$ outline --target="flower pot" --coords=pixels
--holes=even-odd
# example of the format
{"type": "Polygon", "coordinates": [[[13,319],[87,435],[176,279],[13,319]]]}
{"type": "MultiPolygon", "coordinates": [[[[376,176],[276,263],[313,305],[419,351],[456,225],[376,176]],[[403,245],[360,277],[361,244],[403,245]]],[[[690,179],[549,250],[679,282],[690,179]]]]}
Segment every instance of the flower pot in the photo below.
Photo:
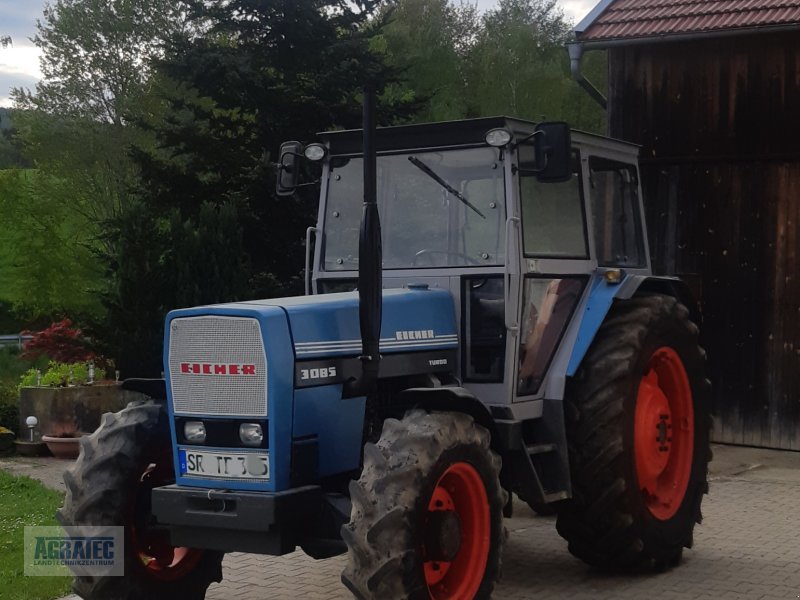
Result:
{"type": "Polygon", "coordinates": [[[76,459],[79,454],[80,444],[80,437],[86,434],[79,434],[79,437],[56,437],[43,435],[42,440],[50,451],[56,458],[69,459],[76,459]]]}

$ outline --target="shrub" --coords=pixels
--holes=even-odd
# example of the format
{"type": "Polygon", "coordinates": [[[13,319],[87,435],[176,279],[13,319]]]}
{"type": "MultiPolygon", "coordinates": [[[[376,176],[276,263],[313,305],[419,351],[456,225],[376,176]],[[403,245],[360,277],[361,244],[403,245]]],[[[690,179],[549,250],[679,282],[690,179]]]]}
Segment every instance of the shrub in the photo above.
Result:
{"type": "Polygon", "coordinates": [[[18,429],[18,391],[16,386],[12,383],[4,382],[0,382],[0,427],[4,427],[16,432],[18,429]]]}
{"type": "Polygon", "coordinates": [[[89,349],[80,329],[72,327],[72,322],[66,318],[59,322],[52,323],[50,327],[41,331],[33,333],[25,330],[22,335],[30,335],[34,337],[24,344],[22,358],[35,359],[45,355],[54,361],[62,363],[71,363],[94,360],[96,358],[93,352],[89,349]]]}

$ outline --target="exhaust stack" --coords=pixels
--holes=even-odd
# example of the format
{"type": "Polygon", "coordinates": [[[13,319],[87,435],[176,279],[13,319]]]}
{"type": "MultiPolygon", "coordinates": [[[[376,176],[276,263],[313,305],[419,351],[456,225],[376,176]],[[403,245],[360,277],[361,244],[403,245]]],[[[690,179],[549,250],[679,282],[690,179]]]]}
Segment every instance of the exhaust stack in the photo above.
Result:
{"type": "Polygon", "coordinates": [[[362,346],[362,352],[360,358],[362,365],[362,374],[355,387],[363,394],[373,391],[377,382],[380,362],[380,350],[379,346],[382,315],[382,260],[381,231],[377,203],[377,184],[375,134],[376,125],[375,112],[375,90],[370,84],[363,88],[363,161],[364,167],[363,206],[359,240],[359,278],[358,282],[359,304],[359,316],[362,346]]]}

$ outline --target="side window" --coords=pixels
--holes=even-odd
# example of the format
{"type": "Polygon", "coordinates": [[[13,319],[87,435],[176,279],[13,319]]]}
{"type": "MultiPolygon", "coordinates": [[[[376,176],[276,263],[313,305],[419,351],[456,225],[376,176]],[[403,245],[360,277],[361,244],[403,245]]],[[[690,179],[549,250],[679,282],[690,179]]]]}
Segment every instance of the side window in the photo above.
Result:
{"type": "Polygon", "coordinates": [[[520,192],[524,250],[525,256],[538,257],[571,258],[588,258],[588,248],[583,204],[581,191],[580,164],[577,154],[573,154],[573,174],[571,179],[562,183],[542,183],[537,180],[535,174],[528,170],[533,160],[532,148],[524,145],[520,147],[520,192]]]}
{"type": "Polygon", "coordinates": [[[610,160],[593,157],[589,160],[591,188],[590,193],[598,262],[599,266],[617,266],[640,267],[645,265],[645,258],[642,228],[642,221],[639,209],[638,184],[637,173],[635,166],[610,160]]]}
{"type": "Polygon", "coordinates": [[[520,338],[517,395],[534,394],[538,390],[572,313],[580,299],[585,283],[585,278],[566,278],[560,279],[538,278],[527,278],[524,283],[523,318],[520,338]]]}

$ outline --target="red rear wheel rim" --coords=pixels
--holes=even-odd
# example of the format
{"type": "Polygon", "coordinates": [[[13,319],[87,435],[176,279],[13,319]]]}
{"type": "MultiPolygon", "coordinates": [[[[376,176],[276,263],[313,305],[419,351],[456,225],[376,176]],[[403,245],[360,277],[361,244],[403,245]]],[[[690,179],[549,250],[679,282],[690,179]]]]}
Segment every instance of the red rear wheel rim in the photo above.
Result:
{"type": "Polygon", "coordinates": [[[130,537],[131,545],[149,577],[162,581],[173,581],[178,580],[189,574],[196,567],[203,555],[202,550],[170,546],[168,532],[153,529],[146,526],[150,492],[153,488],[170,483],[174,480],[172,476],[171,461],[166,460],[157,464],[151,464],[141,477],[136,491],[133,509],[134,517],[127,533],[130,537]]]}
{"type": "Polygon", "coordinates": [[[691,387],[682,360],[674,349],[665,346],[656,350],[651,357],[639,385],[635,415],[634,436],[636,470],[640,490],[649,512],[658,520],[668,520],[676,514],[684,499],[691,475],[694,440],[694,414],[691,387]]]}
{"type": "Polygon", "coordinates": [[[430,598],[434,600],[467,600],[475,597],[480,587],[488,561],[491,539],[491,523],[488,499],[482,478],[473,466],[463,461],[450,466],[439,479],[427,507],[428,512],[451,511],[457,516],[460,524],[460,545],[454,558],[449,562],[431,560],[429,549],[423,546],[424,572],[430,598]]]}

